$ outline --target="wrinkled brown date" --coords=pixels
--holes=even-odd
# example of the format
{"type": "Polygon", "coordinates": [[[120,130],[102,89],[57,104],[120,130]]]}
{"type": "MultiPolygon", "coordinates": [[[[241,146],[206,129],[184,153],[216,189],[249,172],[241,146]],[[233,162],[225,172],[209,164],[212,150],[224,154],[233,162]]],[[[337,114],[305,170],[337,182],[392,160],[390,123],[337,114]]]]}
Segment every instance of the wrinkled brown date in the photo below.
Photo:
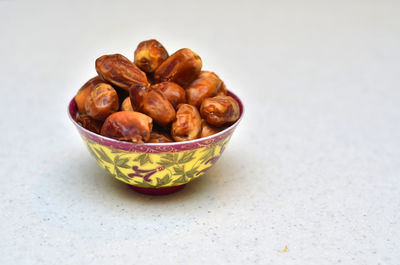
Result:
{"type": "Polygon", "coordinates": [[[94,119],[87,115],[79,115],[76,119],[77,122],[81,124],[82,127],[92,132],[99,134],[102,126],[102,121],[99,121],[94,119]]]}
{"type": "Polygon", "coordinates": [[[135,84],[141,84],[148,85],[146,74],[142,71],[132,62],[128,59],[122,55],[118,54],[114,54],[112,55],[105,55],[98,58],[95,63],[97,72],[102,79],[110,83],[126,90],[129,90],[129,87],[135,84]]]}
{"type": "Polygon", "coordinates": [[[203,118],[210,124],[216,126],[222,126],[231,124],[238,120],[240,116],[240,109],[238,104],[235,99],[229,96],[215,96],[217,97],[209,98],[205,99],[201,105],[200,112],[203,118]]]}
{"type": "Polygon", "coordinates": [[[140,43],[137,47],[134,53],[134,63],[142,70],[148,73],[152,73],[158,68],[160,64],[168,58],[168,53],[164,47],[155,39],[150,39],[152,40],[147,40],[140,43]]]}
{"type": "Polygon", "coordinates": [[[118,111],[119,107],[119,101],[117,93],[114,88],[110,85],[105,83],[99,83],[94,87],[85,103],[85,108],[86,114],[93,118],[97,120],[103,120],[107,118],[111,113],[118,111]]]}
{"type": "Polygon", "coordinates": [[[154,121],[163,126],[167,125],[173,121],[175,117],[175,109],[162,92],[154,88],[141,85],[135,85],[130,88],[130,96],[131,102],[133,107],[146,114],[150,116],[154,121]]]}
{"type": "Polygon", "coordinates": [[[128,141],[136,143],[143,143],[150,139],[150,133],[152,129],[152,119],[148,116],[139,112],[129,111],[119,111],[121,112],[116,112],[107,117],[102,127],[101,131],[101,135],[118,140],[124,141],[128,141]]]}
{"type": "Polygon", "coordinates": [[[151,143],[162,143],[173,142],[173,141],[168,135],[160,133],[153,131],[152,131],[150,135],[150,139],[146,142],[151,143]]]}
{"type": "MultiPolygon", "coordinates": [[[[194,80],[186,90],[187,95],[188,103],[197,107],[199,107],[204,99],[207,98],[216,96],[219,92],[223,93],[222,89],[223,89],[224,85],[222,81],[215,73],[206,71],[202,71],[199,75],[196,80],[194,80]]],[[[225,89],[226,91],[226,86],[225,89]]]]}
{"type": "Polygon", "coordinates": [[[89,95],[95,86],[100,83],[104,83],[104,81],[98,76],[96,76],[87,81],[79,90],[75,97],[75,102],[76,102],[79,113],[84,114],[85,112],[85,105],[86,101],[89,96],[89,95]]]}
{"type": "Polygon", "coordinates": [[[162,82],[151,86],[152,87],[161,91],[162,91],[166,98],[170,101],[174,108],[176,108],[179,104],[184,103],[186,103],[186,93],[184,89],[182,87],[175,83],[171,82],[162,82]]]}
{"type": "Polygon", "coordinates": [[[201,70],[202,65],[202,61],[200,57],[195,53],[188,48],[184,48],[179,50],[166,59],[156,70],[154,76],[156,82],[170,81],[178,84],[185,88],[187,86],[197,77],[201,70]]]}
{"type": "Polygon", "coordinates": [[[187,104],[182,104],[178,106],[175,120],[172,124],[171,133],[172,136],[175,141],[183,141],[192,140],[198,138],[201,132],[202,126],[201,118],[197,108],[191,105],[187,104]]]}
{"type": "Polygon", "coordinates": [[[201,138],[205,137],[210,136],[219,132],[223,130],[222,128],[218,128],[209,124],[204,120],[202,120],[202,128],[201,132],[200,137],[201,138]]]}

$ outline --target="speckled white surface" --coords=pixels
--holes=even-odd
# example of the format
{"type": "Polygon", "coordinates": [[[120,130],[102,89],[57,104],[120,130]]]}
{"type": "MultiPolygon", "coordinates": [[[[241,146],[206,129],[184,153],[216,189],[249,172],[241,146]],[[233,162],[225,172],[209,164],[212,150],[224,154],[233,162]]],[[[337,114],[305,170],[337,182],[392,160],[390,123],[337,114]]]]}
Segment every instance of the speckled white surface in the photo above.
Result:
{"type": "Polygon", "coordinates": [[[240,3],[203,1],[191,4],[183,2],[128,1],[116,3],[112,1],[74,2],[0,0],[0,76],[1,80],[0,159],[0,264],[333,264],[400,264],[400,1],[244,1],[240,3]],[[81,85],[94,74],[94,59],[103,54],[119,52],[131,57],[138,42],[153,37],[161,40],[170,52],[182,47],[190,47],[202,56],[205,69],[215,70],[245,102],[246,114],[221,159],[207,175],[192,183],[179,193],[164,197],[150,197],[134,193],[125,185],[111,178],[97,166],[90,156],[66,114],[67,103],[81,85]]]}

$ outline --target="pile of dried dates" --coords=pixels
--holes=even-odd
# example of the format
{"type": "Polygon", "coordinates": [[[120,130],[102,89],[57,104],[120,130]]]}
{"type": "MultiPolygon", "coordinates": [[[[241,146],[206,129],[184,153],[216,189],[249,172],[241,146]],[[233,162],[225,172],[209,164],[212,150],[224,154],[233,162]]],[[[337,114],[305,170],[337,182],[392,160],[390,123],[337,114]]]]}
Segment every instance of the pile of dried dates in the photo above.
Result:
{"type": "Polygon", "coordinates": [[[82,86],[75,97],[76,102],[79,113],[76,119],[84,128],[101,135],[118,140],[136,143],[158,143],[187,141],[208,136],[219,132],[239,119],[240,113],[239,106],[235,99],[227,95],[227,90],[225,84],[214,72],[202,71],[202,60],[198,55],[188,48],[181,49],[170,56],[164,47],[155,39],[140,42],[134,53],[134,62],[120,54],[104,55],[97,59],[95,65],[98,76],[92,78],[82,86]]]}

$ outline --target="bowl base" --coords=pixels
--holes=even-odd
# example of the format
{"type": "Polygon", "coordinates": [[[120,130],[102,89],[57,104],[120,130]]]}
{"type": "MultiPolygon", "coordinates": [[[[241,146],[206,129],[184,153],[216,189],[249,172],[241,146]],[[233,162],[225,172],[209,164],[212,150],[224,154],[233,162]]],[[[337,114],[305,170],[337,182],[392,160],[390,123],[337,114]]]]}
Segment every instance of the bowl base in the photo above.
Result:
{"type": "Polygon", "coordinates": [[[155,188],[146,188],[129,185],[133,190],[139,193],[150,195],[165,195],[173,193],[178,191],[182,189],[186,184],[184,184],[182,185],[169,187],[155,188]]]}

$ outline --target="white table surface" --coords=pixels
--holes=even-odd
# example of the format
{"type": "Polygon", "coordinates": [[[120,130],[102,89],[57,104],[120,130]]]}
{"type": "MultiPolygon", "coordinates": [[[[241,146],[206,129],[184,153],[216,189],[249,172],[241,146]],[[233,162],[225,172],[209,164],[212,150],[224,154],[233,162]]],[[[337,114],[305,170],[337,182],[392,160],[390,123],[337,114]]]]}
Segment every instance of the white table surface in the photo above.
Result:
{"type": "Polygon", "coordinates": [[[400,264],[400,1],[197,1],[192,3],[173,1],[110,1],[74,2],[0,0],[0,111],[0,173],[0,264],[323,264],[400,264]],[[95,74],[94,61],[100,55],[119,52],[131,58],[138,41],[157,37],[171,53],[182,47],[190,47],[203,58],[204,68],[217,72],[244,101],[246,113],[223,156],[213,169],[178,193],[162,197],[152,197],[138,194],[102,171],[91,157],[67,115],[67,104],[82,84],[95,74]]]}

